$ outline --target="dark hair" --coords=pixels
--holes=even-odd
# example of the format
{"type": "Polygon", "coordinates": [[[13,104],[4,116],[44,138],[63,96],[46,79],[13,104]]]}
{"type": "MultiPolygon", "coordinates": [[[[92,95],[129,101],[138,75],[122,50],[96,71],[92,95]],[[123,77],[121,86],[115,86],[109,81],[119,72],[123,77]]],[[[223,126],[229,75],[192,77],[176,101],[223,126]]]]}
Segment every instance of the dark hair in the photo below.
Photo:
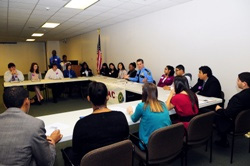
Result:
{"type": "Polygon", "coordinates": [[[15,86],[13,87],[9,87],[4,90],[3,96],[3,100],[6,107],[8,108],[12,107],[21,108],[23,104],[25,99],[28,98],[28,91],[26,90],[21,86],[15,86]]]}
{"type": "Polygon", "coordinates": [[[9,63],[8,66],[8,68],[15,67],[15,64],[13,63],[9,63]]]}
{"type": "Polygon", "coordinates": [[[122,66],[122,70],[125,70],[124,64],[121,62],[119,62],[117,66],[117,69],[120,70],[119,68],[119,64],[123,65],[122,66]]]}
{"type": "Polygon", "coordinates": [[[183,70],[184,73],[185,71],[185,67],[181,64],[180,64],[176,66],[177,69],[182,70],[183,70]]]}
{"type": "Polygon", "coordinates": [[[68,67],[72,65],[69,63],[67,63],[66,66],[66,70],[68,70],[68,67]]]}
{"type": "Polygon", "coordinates": [[[193,113],[195,110],[195,106],[196,104],[198,108],[198,100],[194,92],[192,92],[189,88],[189,86],[187,78],[184,76],[176,76],[174,79],[174,86],[176,94],[178,94],[182,92],[183,91],[185,91],[188,95],[192,104],[193,113]]]}
{"type": "Polygon", "coordinates": [[[63,59],[67,57],[68,56],[64,55],[62,57],[63,59]]]}
{"type": "Polygon", "coordinates": [[[202,66],[199,68],[200,72],[201,70],[203,74],[207,74],[208,77],[212,76],[212,69],[211,71],[210,67],[206,66],[202,66]]]}
{"type": "Polygon", "coordinates": [[[246,82],[249,87],[250,85],[250,72],[243,72],[239,74],[238,73],[238,77],[240,81],[245,82],[246,82]]]}
{"type": "Polygon", "coordinates": [[[88,95],[92,104],[96,106],[100,106],[106,104],[106,98],[108,95],[108,91],[106,85],[104,83],[98,82],[93,81],[93,82],[90,83],[88,89],[88,95]]]}
{"type": "Polygon", "coordinates": [[[53,50],[52,53],[53,56],[56,55],[56,50],[53,50]]]}
{"type": "Polygon", "coordinates": [[[39,65],[38,64],[34,62],[34,63],[31,64],[30,71],[31,73],[34,72],[34,66],[37,65],[37,68],[36,73],[39,74],[39,65]]]}
{"type": "Polygon", "coordinates": [[[106,66],[107,69],[108,67],[107,63],[103,63],[102,65],[103,66],[101,67],[106,66]]]}
{"type": "Polygon", "coordinates": [[[51,69],[53,66],[57,66],[57,64],[56,63],[52,63],[51,65],[51,69]]]}
{"type": "Polygon", "coordinates": [[[86,64],[86,69],[89,70],[89,67],[87,63],[85,62],[82,63],[82,67],[83,69],[86,64]]]}
{"type": "Polygon", "coordinates": [[[143,59],[137,59],[136,63],[137,62],[142,62],[143,65],[144,63],[143,59]]]}
{"type": "Polygon", "coordinates": [[[167,66],[168,70],[170,70],[169,76],[174,76],[174,70],[173,66],[167,65],[166,68],[167,66]]]}
{"type": "Polygon", "coordinates": [[[113,63],[109,63],[109,68],[111,71],[110,65],[113,65],[114,67],[115,72],[117,70],[114,64],[113,63]]]}
{"type": "Polygon", "coordinates": [[[163,112],[163,110],[162,101],[161,103],[158,99],[158,93],[157,86],[155,84],[151,83],[146,83],[143,85],[142,92],[142,102],[146,103],[144,105],[144,111],[148,105],[149,105],[152,112],[163,112]]]}
{"type": "Polygon", "coordinates": [[[132,65],[135,69],[136,67],[136,63],[134,62],[132,62],[128,65],[132,65]]]}

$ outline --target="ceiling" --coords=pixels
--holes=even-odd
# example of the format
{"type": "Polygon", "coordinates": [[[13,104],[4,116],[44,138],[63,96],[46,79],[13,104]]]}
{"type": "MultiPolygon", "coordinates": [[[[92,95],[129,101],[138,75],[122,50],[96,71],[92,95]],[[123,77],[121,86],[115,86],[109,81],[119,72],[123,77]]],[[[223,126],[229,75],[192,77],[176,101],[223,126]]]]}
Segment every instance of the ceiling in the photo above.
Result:
{"type": "Polygon", "coordinates": [[[101,0],[96,3],[85,10],[65,8],[63,7],[71,0],[0,0],[0,42],[9,42],[24,41],[29,38],[31,38],[32,33],[44,33],[44,36],[35,39],[36,41],[61,40],[69,38],[101,28],[131,19],[180,4],[191,1],[192,0],[101,0]],[[40,27],[46,22],[56,22],[61,24],[54,29],[42,28],[40,27]]]}

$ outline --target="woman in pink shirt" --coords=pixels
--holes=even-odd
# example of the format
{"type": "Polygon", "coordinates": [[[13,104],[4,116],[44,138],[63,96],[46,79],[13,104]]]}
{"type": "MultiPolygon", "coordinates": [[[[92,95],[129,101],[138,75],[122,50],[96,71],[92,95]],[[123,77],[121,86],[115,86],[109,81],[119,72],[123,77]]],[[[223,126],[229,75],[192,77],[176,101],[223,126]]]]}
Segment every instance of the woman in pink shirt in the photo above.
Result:
{"type": "Polygon", "coordinates": [[[174,89],[172,90],[171,91],[166,103],[168,110],[170,110],[174,108],[179,118],[179,121],[183,123],[185,128],[187,128],[190,120],[196,115],[198,114],[198,99],[195,93],[190,90],[187,78],[184,76],[176,76],[174,79],[174,89]]]}
{"type": "Polygon", "coordinates": [[[162,89],[168,90],[171,88],[168,86],[171,86],[173,82],[174,78],[174,70],[173,66],[167,65],[165,68],[164,73],[161,77],[157,85],[157,86],[162,87],[164,88],[162,89]]]}

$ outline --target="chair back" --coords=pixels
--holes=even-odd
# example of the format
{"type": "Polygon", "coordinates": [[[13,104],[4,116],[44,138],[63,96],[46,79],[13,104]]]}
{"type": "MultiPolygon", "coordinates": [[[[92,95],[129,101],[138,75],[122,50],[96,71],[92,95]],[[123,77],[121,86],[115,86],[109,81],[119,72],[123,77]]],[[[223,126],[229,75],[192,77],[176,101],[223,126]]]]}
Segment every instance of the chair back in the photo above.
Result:
{"type": "Polygon", "coordinates": [[[213,121],[215,113],[212,111],[198,115],[194,117],[190,120],[189,125],[187,129],[187,144],[191,145],[193,144],[197,144],[205,142],[210,139],[212,133],[213,127],[213,121]]]}
{"type": "Polygon", "coordinates": [[[93,150],[84,155],[81,161],[81,166],[127,166],[132,166],[133,152],[133,146],[131,141],[129,140],[125,140],[123,141],[106,146],[93,150]]]}
{"type": "Polygon", "coordinates": [[[235,134],[245,134],[250,131],[250,109],[246,110],[244,110],[239,113],[236,117],[235,122],[235,134]]]}
{"type": "Polygon", "coordinates": [[[148,163],[163,162],[170,160],[170,158],[174,158],[175,157],[182,152],[183,144],[183,140],[185,131],[184,127],[182,123],[177,123],[157,130],[152,133],[149,139],[147,147],[148,151],[148,163]]]}

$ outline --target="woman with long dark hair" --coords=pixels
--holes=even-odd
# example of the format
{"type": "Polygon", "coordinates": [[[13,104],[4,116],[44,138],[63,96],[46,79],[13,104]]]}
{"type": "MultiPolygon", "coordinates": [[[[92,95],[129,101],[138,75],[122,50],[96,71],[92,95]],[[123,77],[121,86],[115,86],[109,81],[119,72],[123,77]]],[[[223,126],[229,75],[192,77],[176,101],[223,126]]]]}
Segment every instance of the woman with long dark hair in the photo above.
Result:
{"type": "MultiPolygon", "coordinates": [[[[42,78],[41,74],[39,70],[39,65],[35,62],[31,64],[30,70],[28,74],[28,80],[34,81],[38,81],[42,79],[42,78]]],[[[43,97],[40,90],[41,86],[37,85],[33,85],[35,86],[28,86],[28,90],[33,91],[35,91],[36,95],[36,96],[32,98],[30,102],[33,103],[35,103],[37,100],[38,104],[39,102],[40,104],[43,99],[43,97]]]]}
{"type": "Polygon", "coordinates": [[[118,71],[113,63],[110,63],[109,66],[109,72],[108,76],[110,77],[117,78],[118,76],[118,71]]]}
{"type": "Polygon", "coordinates": [[[164,73],[161,77],[157,85],[157,86],[162,87],[163,87],[164,90],[170,90],[170,86],[172,85],[174,78],[174,70],[173,66],[167,65],[164,70],[164,73]]]}
{"type": "Polygon", "coordinates": [[[119,62],[117,66],[118,70],[118,77],[116,78],[123,79],[126,74],[127,76],[127,72],[125,68],[123,63],[121,61],[120,64],[119,62]]]}
{"type": "MultiPolygon", "coordinates": [[[[152,83],[145,83],[143,86],[142,98],[142,102],[138,104],[134,113],[132,107],[129,107],[127,110],[128,114],[131,115],[131,118],[134,123],[140,119],[141,119],[139,127],[139,137],[146,145],[148,144],[148,140],[151,134],[152,133],[156,130],[163,127],[171,125],[171,121],[170,119],[168,110],[164,102],[158,100],[158,93],[156,85],[152,83]]],[[[144,148],[140,143],[140,147],[143,151],[145,149],[144,148]]]]}
{"type": "Polygon", "coordinates": [[[81,70],[80,71],[80,75],[83,76],[87,76],[85,77],[92,76],[93,76],[92,70],[91,70],[86,62],[83,62],[81,66],[82,66],[81,70]]]}
{"type": "Polygon", "coordinates": [[[190,90],[187,78],[184,76],[176,76],[174,79],[174,89],[172,90],[171,91],[169,96],[166,102],[167,107],[170,111],[173,107],[179,117],[179,121],[183,122],[183,123],[186,129],[188,126],[189,121],[196,115],[198,114],[198,99],[195,93],[190,90]]]}
{"type": "Polygon", "coordinates": [[[103,63],[102,66],[101,70],[100,70],[99,74],[103,76],[108,76],[109,74],[109,69],[107,63],[103,63]]]}

